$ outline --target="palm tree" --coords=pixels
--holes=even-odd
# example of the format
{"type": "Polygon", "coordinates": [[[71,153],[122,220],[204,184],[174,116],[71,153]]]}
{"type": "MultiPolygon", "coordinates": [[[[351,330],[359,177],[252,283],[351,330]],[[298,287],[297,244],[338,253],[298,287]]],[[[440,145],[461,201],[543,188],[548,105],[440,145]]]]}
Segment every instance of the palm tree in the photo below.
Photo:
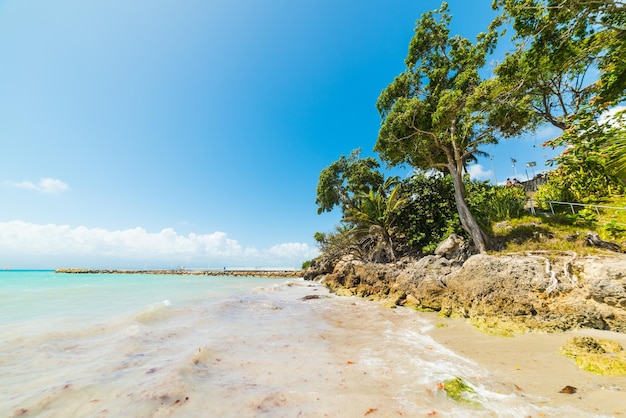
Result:
{"type": "Polygon", "coordinates": [[[626,183],[626,109],[622,109],[621,111],[618,111],[614,117],[613,125],[617,127],[613,132],[613,136],[609,140],[609,162],[608,164],[609,168],[613,169],[622,182],[626,183]]]}
{"type": "Polygon", "coordinates": [[[378,237],[384,246],[388,248],[392,260],[396,261],[396,252],[393,240],[393,227],[398,209],[408,200],[400,196],[400,186],[396,186],[386,194],[384,188],[380,187],[378,191],[370,190],[368,194],[362,192],[359,196],[359,205],[348,210],[344,220],[355,225],[353,229],[353,233],[369,237],[378,237]]]}

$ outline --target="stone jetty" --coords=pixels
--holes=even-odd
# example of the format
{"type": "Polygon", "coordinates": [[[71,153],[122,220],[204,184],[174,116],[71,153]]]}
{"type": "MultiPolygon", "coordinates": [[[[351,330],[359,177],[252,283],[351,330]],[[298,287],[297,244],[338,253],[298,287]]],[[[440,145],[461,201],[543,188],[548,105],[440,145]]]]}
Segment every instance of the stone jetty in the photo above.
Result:
{"type": "Polygon", "coordinates": [[[79,274],[142,274],[165,275],[192,275],[215,276],[240,277],[282,278],[299,278],[303,276],[303,272],[299,270],[206,270],[189,270],[185,269],[167,270],[128,270],[104,269],[69,268],[62,268],[55,270],[56,273],[79,274]]]}

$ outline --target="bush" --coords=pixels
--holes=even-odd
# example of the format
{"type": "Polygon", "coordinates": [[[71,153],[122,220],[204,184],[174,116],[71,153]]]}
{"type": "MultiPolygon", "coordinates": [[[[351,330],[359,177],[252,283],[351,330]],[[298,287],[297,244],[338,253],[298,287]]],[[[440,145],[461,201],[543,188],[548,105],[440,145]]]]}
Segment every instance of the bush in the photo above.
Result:
{"type": "Polygon", "coordinates": [[[527,197],[522,187],[510,186],[493,186],[485,182],[467,182],[466,187],[468,205],[480,224],[487,230],[492,222],[497,222],[522,217],[525,213],[525,205],[527,197]]]}
{"type": "Polygon", "coordinates": [[[547,201],[570,201],[567,191],[563,189],[562,185],[557,182],[553,177],[550,177],[547,183],[538,187],[535,197],[538,207],[543,210],[551,209],[547,201]]]}
{"type": "Polygon", "coordinates": [[[620,238],[626,231],[626,227],[623,226],[619,224],[614,220],[612,220],[604,225],[603,227],[610,237],[614,239],[616,238],[620,238]]]}
{"type": "Polygon", "coordinates": [[[349,226],[344,224],[336,227],[335,232],[326,233],[318,232],[314,233],[314,239],[318,242],[318,247],[323,254],[325,256],[332,259],[338,259],[342,256],[350,253],[354,250],[356,242],[349,226]]]}
{"type": "Polygon", "coordinates": [[[405,252],[411,252],[426,253],[431,251],[444,239],[452,233],[463,234],[458,215],[454,198],[454,188],[450,177],[441,175],[429,176],[419,173],[403,181],[401,188],[403,196],[408,201],[399,209],[394,230],[398,236],[396,241],[401,244],[405,252]]]}
{"type": "Polygon", "coordinates": [[[591,208],[586,207],[575,213],[570,215],[566,215],[571,221],[573,225],[591,227],[596,223],[598,219],[595,212],[591,208]]]}
{"type": "MultiPolygon", "coordinates": [[[[592,170],[586,170],[581,167],[575,168],[564,166],[557,169],[551,172],[547,183],[539,187],[535,196],[538,201],[558,201],[578,203],[592,203],[603,197],[609,196],[613,194],[624,192],[624,187],[607,176],[592,170]]],[[[544,209],[548,209],[546,204],[539,205],[544,209]]]]}

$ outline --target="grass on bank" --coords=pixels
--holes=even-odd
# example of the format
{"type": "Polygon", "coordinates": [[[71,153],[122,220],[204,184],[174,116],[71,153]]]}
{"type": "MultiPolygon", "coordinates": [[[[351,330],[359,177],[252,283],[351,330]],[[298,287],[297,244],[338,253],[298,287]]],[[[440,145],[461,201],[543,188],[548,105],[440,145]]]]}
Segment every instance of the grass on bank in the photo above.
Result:
{"type": "Polygon", "coordinates": [[[494,222],[491,226],[495,246],[499,252],[548,251],[574,251],[580,254],[588,255],[606,253],[603,249],[585,245],[585,237],[588,232],[596,232],[602,240],[613,242],[626,249],[626,196],[617,196],[601,200],[597,205],[624,208],[624,210],[609,209],[588,207],[582,208],[576,206],[573,214],[569,206],[555,206],[555,215],[548,210],[539,211],[534,215],[528,215],[518,218],[500,222],[494,222]]]}

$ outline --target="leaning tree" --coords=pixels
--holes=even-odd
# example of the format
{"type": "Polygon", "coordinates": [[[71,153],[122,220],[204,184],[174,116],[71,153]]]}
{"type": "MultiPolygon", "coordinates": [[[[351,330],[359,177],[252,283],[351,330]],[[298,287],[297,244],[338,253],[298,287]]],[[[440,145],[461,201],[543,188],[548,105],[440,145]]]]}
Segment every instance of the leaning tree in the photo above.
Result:
{"type": "Polygon", "coordinates": [[[425,13],[417,22],[414,35],[411,39],[405,69],[379,96],[377,105],[382,121],[375,149],[391,165],[407,163],[421,170],[434,169],[450,173],[453,181],[456,206],[462,227],[471,237],[478,251],[485,252],[488,238],[468,208],[463,180],[465,164],[481,153],[481,145],[497,143],[497,134],[512,135],[526,125],[530,116],[527,103],[509,95],[494,78],[485,79],[480,75],[488,56],[493,52],[499,35],[496,29],[499,22],[492,23],[487,32],[479,34],[474,42],[460,36],[451,36],[449,26],[451,19],[447,4],[443,3],[440,9],[425,13]]]}

